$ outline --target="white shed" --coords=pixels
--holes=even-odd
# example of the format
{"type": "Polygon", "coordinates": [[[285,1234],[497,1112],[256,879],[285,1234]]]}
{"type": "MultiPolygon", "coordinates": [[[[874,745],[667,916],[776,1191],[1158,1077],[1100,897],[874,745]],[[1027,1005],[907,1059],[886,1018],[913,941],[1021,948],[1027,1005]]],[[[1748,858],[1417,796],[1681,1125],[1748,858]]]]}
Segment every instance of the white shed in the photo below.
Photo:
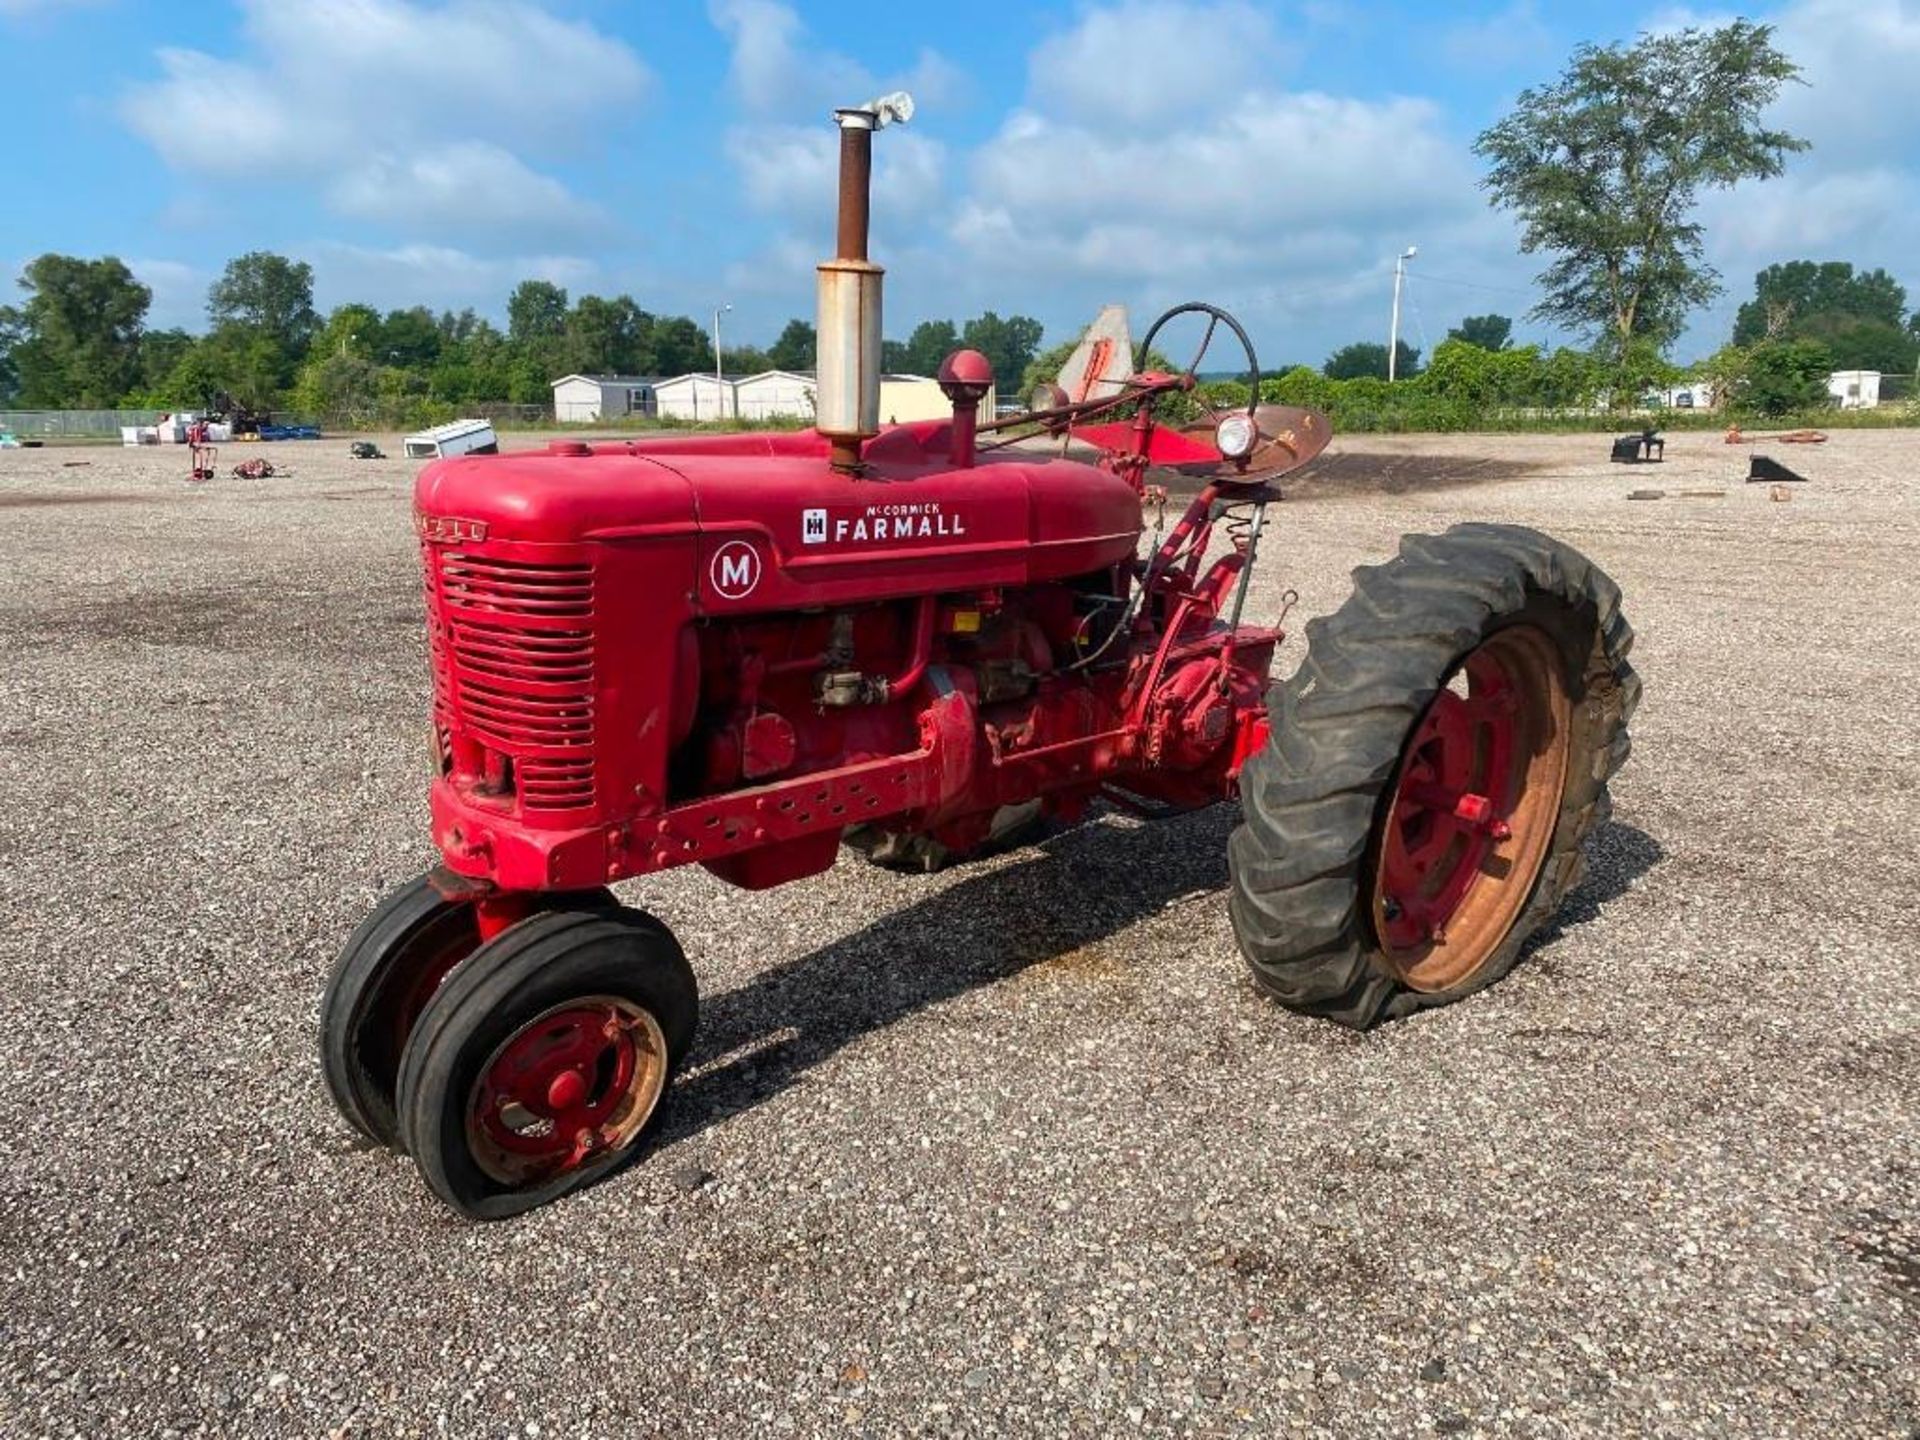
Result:
{"type": "Polygon", "coordinates": [[[734,419],[736,411],[736,382],[720,380],[710,373],[696,372],[657,382],[653,388],[659,417],[690,421],[709,422],[734,419]]]}
{"type": "Polygon", "coordinates": [[[735,382],[734,413],[732,418],[763,420],[777,417],[814,418],[816,381],[814,375],[775,369],[744,377],[735,382]]]}
{"type": "Polygon", "coordinates": [[[1842,409],[1866,409],[1877,408],[1880,402],[1881,372],[1864,370],[1835,371],[1830,375],[1828,387],[1829,393],[1835,404],[1842,409]]]}
{"type": "Polygon", "coordinates": [[[554,415],[557,422],[601,422],[632,416],[653,416],[656,412],[654,377],[570,374],[552,382],[554,415]]]}

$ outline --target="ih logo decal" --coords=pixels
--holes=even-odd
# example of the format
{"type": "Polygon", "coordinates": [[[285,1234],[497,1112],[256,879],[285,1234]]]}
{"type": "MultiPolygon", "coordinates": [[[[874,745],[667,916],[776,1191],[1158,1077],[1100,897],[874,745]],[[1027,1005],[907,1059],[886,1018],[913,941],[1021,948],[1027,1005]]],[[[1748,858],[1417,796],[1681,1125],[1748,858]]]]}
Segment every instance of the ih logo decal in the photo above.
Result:
{"type": "Polygon", "coordinates": [[[806,544],[826,543],[828,536],[828,514],[824,508],[810,508],[802,510],[802,541],[806,544]]]}
{"type": "Polygon", "coordinates": [[[761,557],[755,546],[745,540],[731,540],[722,545],[714,554],[710,567],[710,581],[715,592],[724,599],[742,600],[756,588],[762,569],[761,557]]]}

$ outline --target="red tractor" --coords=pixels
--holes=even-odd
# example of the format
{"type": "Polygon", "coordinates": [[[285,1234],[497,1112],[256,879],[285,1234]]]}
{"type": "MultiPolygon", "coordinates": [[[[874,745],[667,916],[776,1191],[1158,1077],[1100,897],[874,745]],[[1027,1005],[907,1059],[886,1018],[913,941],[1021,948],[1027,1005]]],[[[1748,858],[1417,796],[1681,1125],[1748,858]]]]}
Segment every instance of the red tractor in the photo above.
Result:
{"type": "Polygon", "coordinates": [[[977,419],[993,376],[981,355],[961,350],[941,366],[951,419],[879,426],[880,270],[865,258],[871,135],[909,107],[893,97],[838,113],[843,158],[838,256],[820,267],[818,427],[802,434],[670,435],[434,462],[416,482],[433,682],[432,830],[445,863],[390,895],[347,941],[322,1004],[322,1060],[337,1107],[368,1138],[410,1152],[431,1190],[466,1217],[501,1218],[563,1195],[632,1159],[696,1027],[696,979],[670,931],[612,897],[608,884],[692,863],[754,890],[826,871],[847,842],[884,861],[928,866],[973,852],[1035,816],[1072,820],[1098,799],[1138,809],[1243,804],[1230,846],[1231,918],[1257,985],[1288,1007],[1359,1027],[1459,998],[1502,975],[1580,877],[1582,838],[1607,814],[1607,780],[1627,755],[1626,722],[1638,696],[1617,588],[1588,560],[1542,533],[1482,524],[1404,540],[1397,560],[1356,572],[1356,592],[1336,614],[1310,624],[1304,666],[1268,693],[1278,628],[1241,622],[1275,478],[1317,455],[1329,436],[1319,414],[1258,404],[1258,365],[1243,329],[1213,306],[1183,305],[1153,326],[1143,356],[1171,317],[1191,313],[1240,342],[1252,399],[1224,414],[1198,404],[1195,372],[1140,371],[1108,393],[1050,404],[1013,422],[977,419]],[[1197,489],[1178,521],[1140,543],[1165,496],[1151,474],[1197,489]],[[1089,464],[1026,438],[1035,431],[1095,451],[1089,464]]]}

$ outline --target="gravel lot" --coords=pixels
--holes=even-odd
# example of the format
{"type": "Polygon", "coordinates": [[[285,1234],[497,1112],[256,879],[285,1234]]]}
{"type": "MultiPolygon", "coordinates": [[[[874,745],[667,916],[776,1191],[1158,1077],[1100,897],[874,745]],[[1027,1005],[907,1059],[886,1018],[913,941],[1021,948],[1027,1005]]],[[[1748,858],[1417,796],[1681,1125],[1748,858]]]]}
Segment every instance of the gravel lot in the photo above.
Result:
{"type": "Polygon", "coordinates": [[[1913,933],[1920,656],[1920,434],[1841,431],[1826,447],[1758,446],[1813,478],[1778,504],[1716,436],[1675,436],[1664,467],[1609,467],[1604,437],[1353,441],[1276,516],[1257,614],[1297,587],[1295,624],[1342,601],[1351,565],[1388,556],[1398,534],[1476,517],[1538,524],[1589,550],[1626,588],[1646,691],[1616,809],[1557,934],[1508,981],[1468,1003],[1360,1038],[1273,1009],[1244,982],[1224,911],[1225,809],[1151,827],[1109,817],[978,867],[918,880],[844,863],[817,881],[749,896],[693,870],[622,889],[677,930],[703,979],[703,1031],[651,1156],[585,1196],[501,1227],[452,1222],[401,1160],[356,1147],[326,1101],[314,1055],[318,993],[336,947],[381,891],[425,866],[425,673],[404,462],[351,463],[341,441],[265,448],[293,478],[188,486],[184,451],[0,451],[0,1008],[4,1208],[0,1216],[0,1435],[189,1435],[1346,1434],[1909,1436],[1920,1434],[1920,1012],[1913,933]]]}

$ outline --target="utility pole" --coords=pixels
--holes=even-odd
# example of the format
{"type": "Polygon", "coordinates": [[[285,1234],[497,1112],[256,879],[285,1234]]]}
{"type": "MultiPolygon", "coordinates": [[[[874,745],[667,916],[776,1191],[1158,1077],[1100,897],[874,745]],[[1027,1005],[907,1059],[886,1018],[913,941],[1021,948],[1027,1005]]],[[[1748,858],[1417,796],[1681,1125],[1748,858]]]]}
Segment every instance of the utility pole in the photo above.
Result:
{"type": "MultiPolygon", "coordinates": [[[[724,373],[721,355],[720,318],[723,313],[729,312],[732,308],[731,304],[723,304],[713,312],[712,335],[716,366],[717,402],[720,418],[725,418],[726,414],[724,373]]],[[[734,419],[738,418],[736,403],[734,419]]]]}
{"type": "Polygon", "coordinates": [[[1397,378],[1397,358],[1401,302],[1406,262],[1417,255],[1417,246],[1410,246],[1396,258],[1388,356],[1388,378],[1391,383],[1397,378]]]}

